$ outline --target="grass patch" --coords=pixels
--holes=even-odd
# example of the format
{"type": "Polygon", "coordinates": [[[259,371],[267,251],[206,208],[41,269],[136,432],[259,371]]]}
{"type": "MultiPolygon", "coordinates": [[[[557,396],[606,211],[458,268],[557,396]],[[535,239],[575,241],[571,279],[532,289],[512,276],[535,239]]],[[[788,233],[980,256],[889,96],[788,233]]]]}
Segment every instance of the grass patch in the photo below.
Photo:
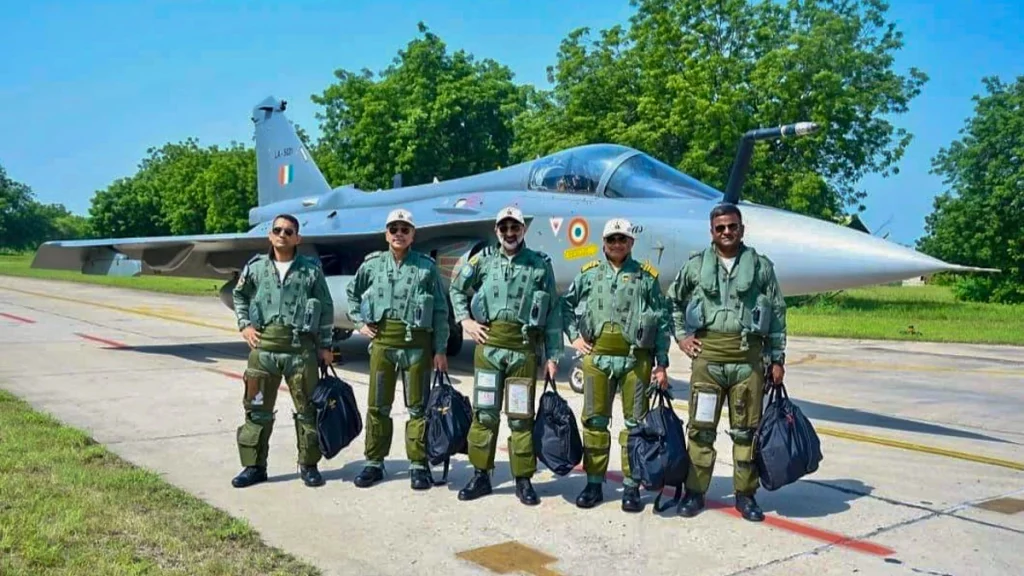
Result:
{"type": "Polygon", "coordinates": [[[197,295],[216,296],[222,283],[215,280],[156,276],[121,277],[113,276],[87,275],[74,271],[36,269],[30,268],[34,256],[31,252],[20,254],[0,254],[0,275],[15,276],[45,279],[60,280],[150,291],[191,296],[197,295]]]}
{"type": "MultiPolygon", "coordinates": [[[[810,298],[798,297],[788,311],[789,335],[803,336],[1024,345],[1024,305],[1006,305],[956,301],[949,286],[928,285],[911,287],[893,286],[879,286],[849,290],[834,294],[823,294],[810,298]]],[[[195,279],[148,276],[127,278],[84,275],[76,272],[30,269],[32,254],[0,256],[0,274],[91,283],[177,294],[216,296],[220,286],[216,281],[195,279]]]]}
{"type": "Polygon", "coordinates": [[[0,389],[0,575],[97,574],[192,574],[239,575],[262,574],[315,575],[319,570],[262,542],[258,534],[246,523],[164,482],[158,475],[128,464],[82,433],[36,411],[13,395],[0,389]]]}
{"type": "Polygon", "coordinates": [[[1024,306],[955,301],[951,287],[927,285],[914,287],[880,286],[848,290],[835,294],[819,295],[802,304],[791,306],[788,311],[789,335],[897,340],[1024,345],[1024,306]]]}

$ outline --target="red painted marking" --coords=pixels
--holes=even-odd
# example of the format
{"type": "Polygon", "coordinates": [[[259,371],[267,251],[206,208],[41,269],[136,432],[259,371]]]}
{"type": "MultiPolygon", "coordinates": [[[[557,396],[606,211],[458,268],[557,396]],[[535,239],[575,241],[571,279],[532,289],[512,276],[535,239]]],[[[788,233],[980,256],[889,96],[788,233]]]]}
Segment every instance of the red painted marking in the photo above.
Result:
{"type": "Polygon", "coordinates": [[[236,378],[239,379],[243,378],[243,374],[235,372],[223,370],[212,368],[204,368],[205,370],[232,378],[236,378]]]}
{"type": "Polygon", "coordinates": [[[35,323],[35,321],[30,319],[19,316],[13,314],[0,312],[0,316],[2,316],[13,320],[18,321],[25,323],[35,323]]]}
{"type": "MultiPolygon", "coordinates": [[[[878,556],[889,556],[895,554],[894,550],[880,545],[846,536],[842,534],[818,528],[770,514],[765,514],[764,524],[792,533],[857,551],[878,556]]],[[[740,512],[735,507],[719,501],[706,499],[706,509],[719,511],[730,515],[736,518],[742,519],[740,512]]],[[[621,472],[609,470],[605,475],[608,479],[621,484],[624,478],[621,472]]],[[[663,491],[668,499],[674,498],[676,493],[675,488],[667,487],[663,491]]],[[[581,463],[574,468],[572,472],[583,472],[583,467],[581,463]]],[[[499,450],[507,453],[507,447],[499,446],[499,450]]]]}
{"type": "MultiPolygon", "coordinates": [[[[231,371],[221,370],[213,368],[205,368],[205,370],[223,375],[232,378],[239,379],[243,379],[243,374],[231,371]]],[[[287,385],[283,383],[278,388],[279,391],[287,391],[287,385]]]]}
{"type": "MultiPolygon", "coordinates": [[[[892,549],[873,543],[852,538],[839,533],[829,531],[766,513],[764,523],[777,528],[800,535],[857,551],[880,556],[888,556],[896,553],[892,549]]],[[[720,501],[706,500],[707,509],[720,511],[736,518],[742,518],[740,512],[734,507],[720,501]]],[[[620,484],[624,478],[620,472],[608,471],[607,476],[620,484]]],[[[665,496],[670,499],[675,497],[676,489],[669,487],[664,490],[665,496]]],[[[582,472],[582,466],[578,467],[582,472]]]]}
{"type": "Polygon", "coordinates": [[[120,349],[127,348],[128,346],[122,343],[115,341],[103,338],[82,333],[77,333],[76,331],[75,335],[85,339],[101,343],[106,344],[110,347],[120,349]]]}

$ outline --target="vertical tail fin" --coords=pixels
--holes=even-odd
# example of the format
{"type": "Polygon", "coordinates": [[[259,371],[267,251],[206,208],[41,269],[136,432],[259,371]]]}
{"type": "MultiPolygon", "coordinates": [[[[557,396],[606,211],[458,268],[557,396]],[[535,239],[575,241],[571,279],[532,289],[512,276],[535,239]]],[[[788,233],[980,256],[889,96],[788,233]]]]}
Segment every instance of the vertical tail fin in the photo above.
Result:
{"type": "Polygon", "coordinates": [[[286,199],[319,195],[330,192],[331,188],[313,160],[312,156],[301,142],[293,126],[284,114],[286,103],[270,96],[254,107],[252,117],[255,127],[255,145],[257,164],[258,205],[262,206],[286,199]]]}

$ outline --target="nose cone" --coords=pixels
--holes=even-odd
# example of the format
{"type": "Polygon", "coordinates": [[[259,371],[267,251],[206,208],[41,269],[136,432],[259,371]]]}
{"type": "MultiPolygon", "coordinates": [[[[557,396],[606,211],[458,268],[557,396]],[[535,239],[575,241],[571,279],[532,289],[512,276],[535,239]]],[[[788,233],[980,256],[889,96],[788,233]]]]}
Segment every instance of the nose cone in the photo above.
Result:
{"type": "Polygon", "coordinates": [[[922,275],[944,271],[994,271],[950,264],[905,247],[862,232],[820,220],[767,207],[743,204],[741,209],[746,230],[744,241],[772,260],[784,295],[797,295],[898,281],[922,275]]]}

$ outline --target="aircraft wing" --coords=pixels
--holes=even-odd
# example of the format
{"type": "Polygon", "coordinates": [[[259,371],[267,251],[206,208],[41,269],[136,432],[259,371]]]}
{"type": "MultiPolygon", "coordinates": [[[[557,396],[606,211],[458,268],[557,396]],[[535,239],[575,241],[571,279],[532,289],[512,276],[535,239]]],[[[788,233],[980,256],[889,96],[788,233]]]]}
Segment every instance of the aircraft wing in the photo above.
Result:
{"type": "MultiPolygon", "coordinates": [[[[32,264],[33,268],[68,270],[88,274],[111,275],[115,266],[124,265],[124,257],[141,262],[135,273],[200,278],[230,279],[254,254],[266,251],[270,245],[266,236],[269,221],[247,232],[205,235],[119,238],[47,242],[39,247],[32,264]]],[[[357,254],[385,248],[383,230],[367,230],[365,226],[350,232],[343,231],[344,225],[339,225],[337,230],[329,230],[326,226],[310,227],[310,232],[302,235],[302,248],[309,251],[357,254]]],[[[493,217],[453,220],[458,217],[449,213],[450,221],[426,222],[417,227],[416,244],[441,241],[450,237],[453,241],[470,238],[489,239],[493,234],[493,217]]]]}

